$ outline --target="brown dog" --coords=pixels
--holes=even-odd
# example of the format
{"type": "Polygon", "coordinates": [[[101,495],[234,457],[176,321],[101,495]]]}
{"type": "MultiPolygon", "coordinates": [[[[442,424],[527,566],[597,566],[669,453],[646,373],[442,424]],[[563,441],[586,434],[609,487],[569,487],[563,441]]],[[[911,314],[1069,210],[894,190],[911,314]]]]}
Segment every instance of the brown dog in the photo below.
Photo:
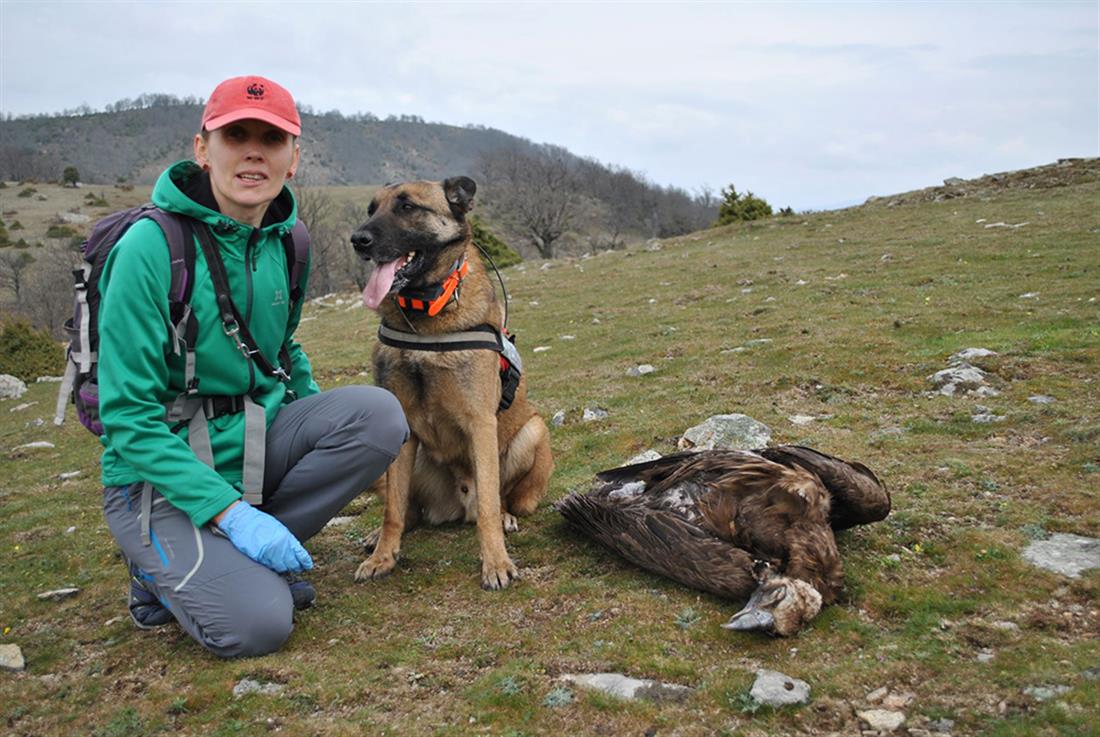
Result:
{"type": "Polygon", "coordinates": [[[356,252],[376,265],[363,294],[364,302],[381,315],[380,341],[373,350],[374,381],[397,396],[409,422],[411,437],[376,488],[383,486],[384,518],[373,552],[359,567],[354,578],[358,581],[384,576],[394,569],[403,532],[423,520],[431,524],[458,521],[477,522],[484,588],[499,589],[508,586],[518,573],[504,546],[504,531],[517,529],[514,515],[530,515],[544,494],[553,468],[547,427],[526,399],[525,376],[506,384],[501,347],[511,348],[500,335],[505,314],[475,246],[465,217],[472,207],[476,184],[465,176],[439,182],[414,182],[386,186],[377,193],[368,207],[369,219],[351,237],[356,252]],[[515,389],[511,405],[501,399],[515,389]]]}

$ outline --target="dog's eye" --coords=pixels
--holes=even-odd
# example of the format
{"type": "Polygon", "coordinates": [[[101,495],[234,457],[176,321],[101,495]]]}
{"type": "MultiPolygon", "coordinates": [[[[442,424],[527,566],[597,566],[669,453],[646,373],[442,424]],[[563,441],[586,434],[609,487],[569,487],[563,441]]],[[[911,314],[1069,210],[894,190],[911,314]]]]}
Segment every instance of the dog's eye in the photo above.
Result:
{"type": "Polygon", "coordinates": [[[410,212],[416,209],[416,207],[410,203],[404,201],[398,208],[403,212],[410,212]]]}
{"type": "Polygon", "coordinates": [[[368,217],[373,215],[377,209],[377,203],[372,202],[369,206],[367,211],[368,217]]]}

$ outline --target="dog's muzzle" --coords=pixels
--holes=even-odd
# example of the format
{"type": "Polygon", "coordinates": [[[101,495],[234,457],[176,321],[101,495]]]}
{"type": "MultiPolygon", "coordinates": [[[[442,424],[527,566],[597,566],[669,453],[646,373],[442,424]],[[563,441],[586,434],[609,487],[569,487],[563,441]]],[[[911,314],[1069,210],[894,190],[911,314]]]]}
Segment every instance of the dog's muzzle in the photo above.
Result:
{"type": "Polygon", "coordinates": [[[355,232],[351,237],[351,242],[354,249],[361,257],[369,259],[371,248],[375,241],[375,237],[368,231],[364,229],[355,232]]]}

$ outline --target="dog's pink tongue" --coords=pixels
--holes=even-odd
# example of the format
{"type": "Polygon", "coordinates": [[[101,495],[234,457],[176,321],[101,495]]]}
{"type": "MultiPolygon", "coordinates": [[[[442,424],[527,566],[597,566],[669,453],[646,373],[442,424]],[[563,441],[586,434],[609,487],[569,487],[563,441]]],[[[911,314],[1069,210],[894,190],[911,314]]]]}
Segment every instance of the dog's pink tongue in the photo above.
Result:
{"type": "Polygon", "coordinates": [[[400,258],[388,263],[376,265],[363,291],[363,301],[366,306],[372,309],[377,309],[389,292],[399,265],[400,258]]]}

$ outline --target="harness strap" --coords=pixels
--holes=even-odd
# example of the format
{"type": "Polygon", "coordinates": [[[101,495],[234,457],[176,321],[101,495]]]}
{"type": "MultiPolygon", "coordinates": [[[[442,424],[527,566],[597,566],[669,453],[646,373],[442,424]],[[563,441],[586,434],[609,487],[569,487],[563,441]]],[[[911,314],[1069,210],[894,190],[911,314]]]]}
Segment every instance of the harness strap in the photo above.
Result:
{"type": "Polygon", "coordinates": [[[263,407],[254,402],[250,396],[244,395],[245,426],[245,444],[242,475],[242,482],[244,489],[244,501],[253,506],[263,505],[262,495],[266,452],[266,419],[263,407]]]}
{"type": "Polygon", "coordinates": [[[78,365],[70,354],[66,363],[66,369],[59,390],[55,408],[54,424],[60,427],[64,422],[65,414],[70,398],[78,371],[78,365]]]}
{"type": "Polygon", "coordinates": [[[424,350],[438,352],[481,349],[493,350],[499,353],[503,350],[499,331],[491,325],[481,325],[466,331],[433,335],[423,335],[395,330],[383,324],[379,326],[378,338],[383,344],[397,348],[412,350],[424,350]]]}
{"type": "Polygon", "coordinates": [[[142,485],[140,500],[140,529],[141,539],[144,546],[151,546],[151,523],[152,495],[153,487],[149,482],[145,481],[142,485]]]}

